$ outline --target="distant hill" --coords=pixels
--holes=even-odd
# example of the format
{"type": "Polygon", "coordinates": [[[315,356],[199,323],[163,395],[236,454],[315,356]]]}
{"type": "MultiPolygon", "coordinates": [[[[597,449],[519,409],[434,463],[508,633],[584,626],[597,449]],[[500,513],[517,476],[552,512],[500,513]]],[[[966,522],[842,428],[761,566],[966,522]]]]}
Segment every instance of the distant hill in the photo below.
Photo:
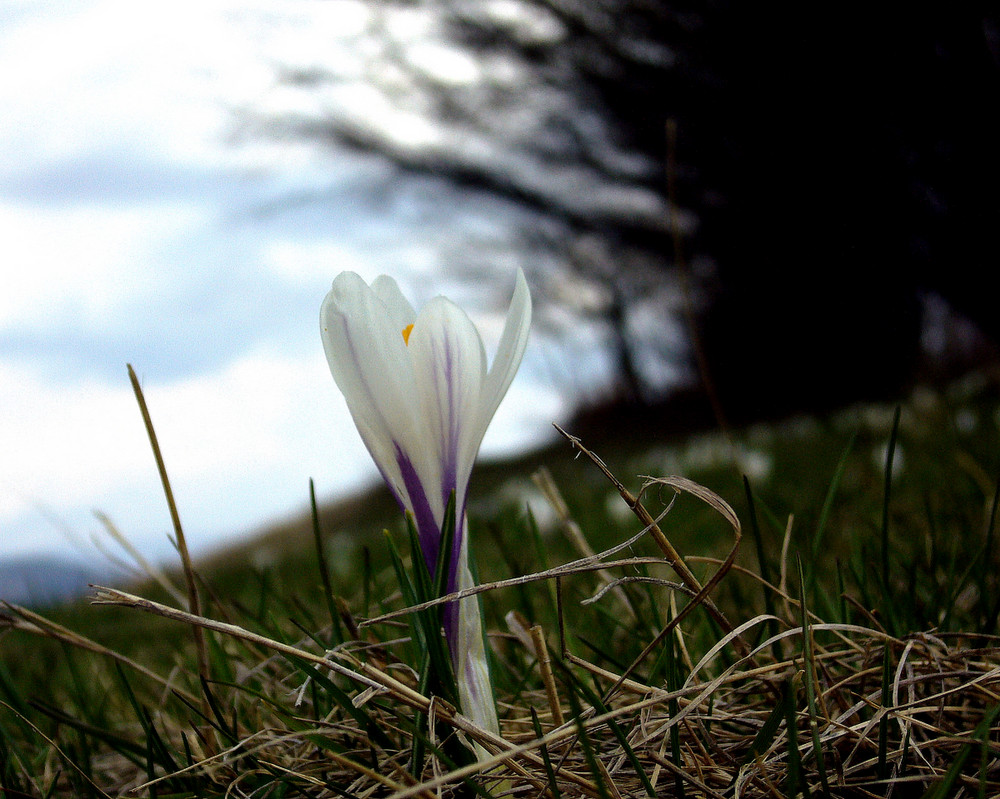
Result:
{"type": "Polygon", "coordinates": [[[77,598],[87,592],[89,583],[108,579],[107,569],[70,559],[50,556],[33,557],[22,556],[0,561],[0,599],[17,604],[34,606],[49,605],[77,598]]]}

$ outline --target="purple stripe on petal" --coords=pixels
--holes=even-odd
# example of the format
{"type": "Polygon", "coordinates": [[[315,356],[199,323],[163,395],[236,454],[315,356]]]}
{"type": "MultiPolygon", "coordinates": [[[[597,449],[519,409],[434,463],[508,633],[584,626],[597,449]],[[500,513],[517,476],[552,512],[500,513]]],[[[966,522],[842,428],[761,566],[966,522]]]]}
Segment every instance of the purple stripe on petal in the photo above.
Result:
{"type": "MultiPolygon", "coordinates": [[[[442,532],[430,506],[423,486],[409,458],[398,444],[394,442],[398,463],[412,507],[421,547],[429,573],[433,575],[437,566],[442,532]]],[[[445,589],[445,594],[457,591],[459,554],[466,531],[465,517],[466,497],[456,498],[456,526],[445,589]]],[[[449,602],[444,608],[442,622],[448,644],[454,658],[457,654],[457,637],[459,617],[459,602],[449,602]]]]}
{"type": "Polygon", "coordinates": [[[430,506],[423,486],[409,458],[398,443],[394,442],[397,460],[412,507],[421,546],[429,572],[433,575],[435,571],[441,539],[441,530],[430,506]]]}

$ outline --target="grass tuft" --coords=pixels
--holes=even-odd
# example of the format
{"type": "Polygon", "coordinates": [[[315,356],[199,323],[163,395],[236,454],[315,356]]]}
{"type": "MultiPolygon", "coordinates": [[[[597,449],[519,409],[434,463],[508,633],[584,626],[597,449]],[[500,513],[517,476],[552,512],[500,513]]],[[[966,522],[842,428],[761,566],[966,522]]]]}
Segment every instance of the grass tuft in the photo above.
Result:
{"type": "MultiPolygon", "coordinates": [[[[479,471],[485,486],[469,507],[483,586],[442,597],[441,568],[428,569],[411,525],[399,525],[376,499],[339,519],[317,504],[310,484],[310,510],[293,560],[201,572],[182,562],[181,577],[154,572],[139,589],[98,588],[90,604],[46,612],[5,604],[0,609],[0,793],[4,796],[340,797],[541,796],[632,797],[990,797],[1000,795],[1000,595],[995,538],[1000,464],[995,401],[966,393],[895,409],[861,409],[799,429],[792,424],[731,434],[721,453],[766,446],[773,473],[748,480],[729,460],[686,468],[684,446],[598,454],[568,435],[584,463],[553,450],[516,478],[540,495],[526,512],[524,496],[504,499],[514,467],[479,471]],[[455,708],[457,692],[440,631],[445,603],[478,594],[487,616],[502,735],[479,729],[455,708]],[[954,403],[986,420],[973,437],[947,423],[954,403]],[[662,474],[665,462],[687,473],[626,486],[622,474],[662,474]],[[741,552],[742,518],[748,525],[753,552],[741,552]],[[739,514],[721,495],[743,502],[739,514]]],[[[701,442],[689,452],[716,451],[701,442]]]]}

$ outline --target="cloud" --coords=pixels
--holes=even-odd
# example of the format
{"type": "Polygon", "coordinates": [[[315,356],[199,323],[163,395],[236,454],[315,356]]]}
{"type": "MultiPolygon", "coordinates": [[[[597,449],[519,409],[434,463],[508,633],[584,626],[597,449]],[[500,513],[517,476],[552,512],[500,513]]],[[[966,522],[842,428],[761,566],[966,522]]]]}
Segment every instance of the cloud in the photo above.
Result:
{"type": "MultiPolygon", "coordinates": [[[[352,0],[285,3],[277,15],[270,0],[186,0],[155,6],[123,0],[92,0],[77,4],[38,2],[0,9],[0,72],[18,77],[0,84],[0,219],[6,280],[0,298],[0,554],[63,552],[67,534],[84,538],[99,529],[92,510],[101,509],[151,557],[170,558],[170,522],[149,445],[123,366],[132,361],[143,383],[190,543],[202,552],[306,506],[310,476],[322,498],[340,494],[378,478],[322,358],[317,309],[334,275],[344,269],[399,274],[417,303],[438,292],[442,241],[454,238],[447,226],[466,214],[485,216],[490,209],[458,209],[428,182],[400,185],[388,171],[354,159],[320,161],[317,152],[283,147],[273,161],[261,161],[262,148],[227,148],[223,140],[232,107],[273,90],[273,64],[293,54],[319,62],[334,39],[364,34],[369,5],[352,0]]],[[[563,402],[521,374],[484,440],[484,455],[514,452],[547,433],[563,402]]],[[[494,343],[502,316],[477,314],[494,343]]]]}
{"type": "MultiPolygon", "coordinates": [[[[324,494],[356,488],[376,474],[336,393],[318,343],[313,357],[296,361],[259,351],[239,357],[217,373],[163,382],[148,374],[141,380],[179,507],[193,547],[202,550],[228,535],[234,536],[306,505],[309,477],[313,477],[324,494]]],[[[56,551],[64,545],[62,534],[50,520],[53,513],[81,535],[97,527],[91,517],[92,508],[103,510],[127,533],[163,554],[170,525],[148,440],[124,370],[116,387],[90,381],[58,387],[25,369],[0,362],[0,405],[5,411],[0,427],[0,485],[0,552],[56,551]]]]}
{"type": "Polygon", "coordinates": [[[29,207],[0,202],[0,228],[5,231],[3,240],[5,269],[4,291],[0,295],[0,331],[49,329],[70,318],[77,324],[101,328],[107,318],[135,304],[138,299],[151,297],[159,286],[159,273],[154,269],[144,269],[140,266],[150,250],[156,250],[168,236],[194,223],[198,214],[190,207],[175,205],[113,207],[94,204],[75,205],[41,214],[29,207]]]}

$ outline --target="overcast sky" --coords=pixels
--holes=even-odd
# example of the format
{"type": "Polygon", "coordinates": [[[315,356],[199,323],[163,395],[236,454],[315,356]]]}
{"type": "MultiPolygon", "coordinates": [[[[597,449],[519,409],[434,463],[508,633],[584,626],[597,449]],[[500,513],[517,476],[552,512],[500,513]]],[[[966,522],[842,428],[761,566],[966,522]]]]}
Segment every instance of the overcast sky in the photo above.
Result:
{"type": "MultiPolygon", "coordinates": [[[[132,362],[143,383],[190,543],[202,553],[306,506],[309,477],[323,498],[357,488],[375,475],[327,369],[318,333],[318,307],[336,272],[352,268],[369,279],[382,272],[394,273],[417,304],[437,292],[439,237],[417,227],[420,187],[407,187],[375,207],[361,189],[378,171],[377,165],[288,143],[233,143],[234,109],[286,105],[291,101],[275,83],[274,65],[288,59],[349,59],[368,18],[367,4],[350,0],[180,0],[164,5],[128,0],[5,0],[0,9],[0,271],[0,555],[81,552],[100,527],[92,511],[102,510],[150,557],[168,558],[169,518],[124,365],[132,362]]],[[[535,343],[484,444],[484,452],[511,451],[546,436],[562,404],[530,365],[539,359],[535,343]]],[[[477,314],[490,345],[499,335],[502,317],[477,314]]],[[[462,296],[486,309],[488,300],[465,288],[462,296]]]]}

